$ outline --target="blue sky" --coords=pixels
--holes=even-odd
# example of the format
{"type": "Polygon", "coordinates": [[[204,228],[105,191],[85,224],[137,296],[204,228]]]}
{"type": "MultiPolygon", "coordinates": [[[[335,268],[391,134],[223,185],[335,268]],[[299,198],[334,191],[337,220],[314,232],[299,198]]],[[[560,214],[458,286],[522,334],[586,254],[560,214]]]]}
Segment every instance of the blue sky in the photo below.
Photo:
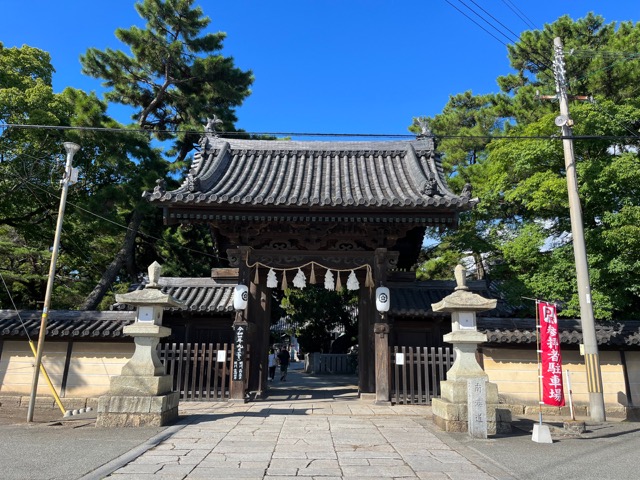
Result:
{"type": "MultiPolygon", "coordinates": [[[[440,112],[451,95],[468,90],[478,93],[497,92],[496,77],[509,72],[505,43],[509,41],[465,8],[465,3],[489,19],[479,6],[516,34],[530,28],[525,21],[539,28],[566,13],[576,20],[592,10],[609,21],[640,21],[640,2],[636,0],[565,0],[561,1],[485,0],[447,0],[464,11],[500,40],[495,39],[460,13],[445,0],[422,0],[390,1],[374,0],[222,1],[204,0],[197,3],[211,19],[210,30],[228,33],[223,53],[234,57],[238,67],[253,70],[255,77],[252,94],[238,111],[238,127],[251,132],[276,132],[406,134],[413,116],[425,115],[432,116],[440,112]],[[518,8],[523,21],[510,9],[509,5],[518,8]]],[[[124,48],[114,36],[115,28],[143,25],[135,10],[133,0],[86,1],[66,0],[1,0],[0,41],[7,47],[30,45],[50,52],[55,69],[54,88],[58,92],[67,86],[102,92],[99,80],[82,76],[79,57],[88,48],[124,48]]],[[[109,110],[121,122],[129,121],[123,109],[109,110]]],[[[506,29],[496,24],[507,36],[513,37],[506,29]]]]}

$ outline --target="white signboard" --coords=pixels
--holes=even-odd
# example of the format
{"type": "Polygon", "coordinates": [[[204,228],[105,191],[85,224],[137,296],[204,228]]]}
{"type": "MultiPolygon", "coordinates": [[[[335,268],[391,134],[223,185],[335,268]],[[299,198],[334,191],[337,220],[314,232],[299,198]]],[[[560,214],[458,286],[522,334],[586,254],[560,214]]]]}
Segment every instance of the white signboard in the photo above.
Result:
{"type": "Polygon", "coordinates": [[[402,353],[396,353],[396,365],[404,365],[405,363],[405,355],[402,353]]]}
{"type": "Polygon", "coordinates": [[[217,353],[217,362],[225,362],[226,360],[226,351],[224,350],[218,350],[217,353]]]}

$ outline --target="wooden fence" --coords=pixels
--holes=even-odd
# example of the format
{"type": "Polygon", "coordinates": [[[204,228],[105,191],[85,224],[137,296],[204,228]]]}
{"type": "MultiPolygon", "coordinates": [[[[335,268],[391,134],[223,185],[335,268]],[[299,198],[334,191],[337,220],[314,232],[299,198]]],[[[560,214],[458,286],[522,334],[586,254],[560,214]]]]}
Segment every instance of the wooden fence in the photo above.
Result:
{"type": "Polygon", "coordinates": [[[314,353],[305,355],[305,373],[322,374],[354,374],[357,370],[357,357],[347,354],[333,354],[314,353]]]}
{"type": "MultiPolygon", "coordinates": [[[[164,373],[173,377],[173,391],[180,392],[180,401],[226,401],[229,397],[231,366],[231,361],[234,351],[234,344],[193,343],[168,343],[158,345],[158,354],[164,366],[164,373]]],[[[248,351],[245,372],[246,378],[248,378],[248,357],[248,351]]]]}
{"type": "Polygon", "coordinates": [[[452,365],[454,358],[452,349],[448,347],[393,347],[391,355],[391,402],[397,404],[421,404],[430,405],[432,397],[440,395],[439,382],[445,379],[445,375],[452,365]]]}
{"type": "MultiPolygon", "coordinates": [[[[158,353],[166,374],[171,375],[173,379],[173,390],[180,392],[180,401],[225,401],[229,399],[231,371],[231,361],[234,351],[234,344],[193,343],[167,343],[158,346],[158,353]]],[[[445,375],[453,363],[453,353],[451,348],[435,347],[393,347],[390,360],[391,366],[391,401],[396,404],[430,404],[433,397],[440,395],[439,382],[445,379],[445,375]]],[[[355,373],[357,365],[351,355],[325,354],[315,354],[313,361],[315,374],[348,374],[355,373]]],[[[248,379],[249,351],[247,351],[245,374],[248,379]]]]}

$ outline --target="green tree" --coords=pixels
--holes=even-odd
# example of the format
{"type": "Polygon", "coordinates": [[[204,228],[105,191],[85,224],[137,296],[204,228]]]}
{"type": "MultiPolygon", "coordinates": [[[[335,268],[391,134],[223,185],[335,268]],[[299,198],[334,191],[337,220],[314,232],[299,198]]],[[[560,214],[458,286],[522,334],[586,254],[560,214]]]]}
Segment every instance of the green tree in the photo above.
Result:
{"type": "Polygon", "coordinates": [[[295,327],[299,343],[303,352],[328,352],[331,344],[331,332],[340,326],[352,345],[357,343],[357,318],[354,314],[354,308],[357,304],[357,295],[343,288],[341,291],[330,291],[318,285],[310,285],[303,290],[295,289],[287,289],[281,304],[290,321],[295,327]]]}
{"type": "MultiPolygon", "coordinates": [[[[182,172],[189,153],[195,148],[200,134],[187,132],[200,132],[210,116],[223,121],[223,129],[231,131],[236,118],[234,111],[250,93],[249,87],[253,81],[252,73],[235,67],[233,58],[223,56],[220,52],[225,33],[203,33],[210,21],[199,7],[193,8],[193,0],[143,0],[134,7],[146,22],[146,28],[116,29],[116,37],[130,49],[131,56],[119,50],[108,49],[103,51],[92,48],[81,58],[84,73],[104,80],[103,85],[108,89],[105,99],[131,106],[136,126],[150,132],[155,139],[162,141],[174,138],[173,147],[166,153],[174,161],[172,169],[175,174],[182,172]]],[[[139,238],[138,234],[142,221],[155,217],[145,202],[139,200],[141,191],[153,185],[151,175],[171,183],[176,175],[167,177],[156,170],[139,169],[136,181],[130,184],[132,204],[128,216],[127,230],[120,248],[98,283],[83,305],[85,309],[96,308],[124,268],[132,276],[144,269],[136,268],[135,259],[144,264],[160,257],[161,263],[169,263],[167,273],[185,273],[203,262],[190,262],[192,255],[174,255],[171,247],[165,245],[146,257],[139,253],[140,241],[145,241],[145,237],[139,238]]],[[[174,228],[161,232],[151,227],[156,233],[153,238],[161,237],[177,245],[184,244],[186,236],[199,243],[191,245],[191,250],[207,251],[211,246],[210,240],[205,240],[203,227],[174,228]]]]}
{"type": "Polygon", "coordinates": [[[637,315],[640,266],[635,243],[640,175],[638,154],[640,106],[637,87],[640,74],[640,26],[629,22],[606,24],[601,17],[591,14],[575,22],[566,16],[540,30],[524,32],[517,43],[508,47],[511,65],[517,72],[498,78],[502,93],[478,96],[474,102],[467,94],[453,98],[442,113],[430,121],[434,134],[443,136],[470,135],[469,125],[481,125],[476,119],[486,119],[484,144],[470,139],[468,145],[451,138],[440,143],[444,158],[458,168],[450,168],[452,184],[458,188],[461,180],[470,181],[481,202],[474,211],[463,215],[460,230],[446,233],[440,246],[431,253],[432,259],[451,262],[470,254],[483,262],[477,274],[488,271],[491,278],[503,281],[515,302],[523,295],[563,302],[563,316],[579,316],[563,152],[554,120],[558,113],[557,103],[537,101],[536,93],[555,93],[553,70],[553,37],[561,36],[565,45],[567,76],[572,93],[593,95],[595,103],[572,103],[571,108],[575,135],[593,137],[576,140],[574,145],[590,269],[595,317],[601,319],[623,318],[637,315]],[[489,138],[498,134],[505,138],[489,138]]]}
{"type": "Polygon", "coordinates": [[[131,56],[120,50],[90,48],[81,59],[84,74],[104,80],[103,85],[109,89],[105,96],[107,100],[127,105],[133,108],[133,119],[139,127],[149,130],[160,140],[176,138],[173,151],[178,162],[184,161],[199,137],[198,133],[186,134],[188,130],[199,133],[209,117],[215,116],[223,122],[222,130],[233,130],[236,119],[234,111],[250,93],[253,76],[250,71],[243,71],[235,66],[234,58],[221,55],[225,33],[202,33],[210,22],[200,7],[193,7],[194,0],[144,0],[134,5],[140,16],[147,22],[145,30],[132,25],[129,29],[118,28],[114,34],[131,52],[131,56]]]}
{"type": "MultiPolygon", "coordinates": [[[[64,164],[63,141],[74,141],[83,147],[74,158],[74,163],[81,171],[79,182],[70,188],[61,240],[61,250],[54,285],[53,308],[74,308],[80,304],[101,276],[113,253],[113,239],[122,234],[122,229],[114,225],[124,223],[131,199],[139,198],[142,184],[165,174],[167,167],[150,147],[146,135],[123,132],[106,133],[72,127],[122,128],[119,124],[106,115],[106,105],[94,95],[69,88],[58,94],[54,93],[51,84],[52,65],[46,52],[26,46],[19,48],[4,48],[0,45],[0,122],[8,124],[24,124],[34,126],[5,128],[0,135],[0,218],[0,268],[18,307],[35,308],[44,297],[59,200],[59,181],[62,177],[64,164]]],[[[13,306],[2,288],[0,300],[5,307],[13,306]]]]}

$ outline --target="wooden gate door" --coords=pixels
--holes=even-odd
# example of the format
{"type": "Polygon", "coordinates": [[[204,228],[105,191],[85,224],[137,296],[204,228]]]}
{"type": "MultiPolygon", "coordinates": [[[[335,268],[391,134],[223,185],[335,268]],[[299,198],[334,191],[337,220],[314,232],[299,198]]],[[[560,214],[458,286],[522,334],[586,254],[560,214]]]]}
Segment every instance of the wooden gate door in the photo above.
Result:
{"type": "MultiPolygon", "coordinates": [[[[158,345],[158,354],[164,366],[164,372],[173,377],[173,391],[180,392],[180,401],[227,401],[229,397],[231,366],[231,360],[234,353],[234,344],[193,343],[168,343],[158,345]]],[[[245,366],[246,378],[248,378],[249,358],[248,352],[245,366]]]]}
{"type": "Polygon", "coordinates": [[[440,381],[446,379],[446,373],[450,368],[454,360],[452,349],[448,347],[396,347],[392,349],[390,357],[391,385],[391,401],[395,404],[417,404],[430,405],[432,397],[440,395],[440,381]]]}

